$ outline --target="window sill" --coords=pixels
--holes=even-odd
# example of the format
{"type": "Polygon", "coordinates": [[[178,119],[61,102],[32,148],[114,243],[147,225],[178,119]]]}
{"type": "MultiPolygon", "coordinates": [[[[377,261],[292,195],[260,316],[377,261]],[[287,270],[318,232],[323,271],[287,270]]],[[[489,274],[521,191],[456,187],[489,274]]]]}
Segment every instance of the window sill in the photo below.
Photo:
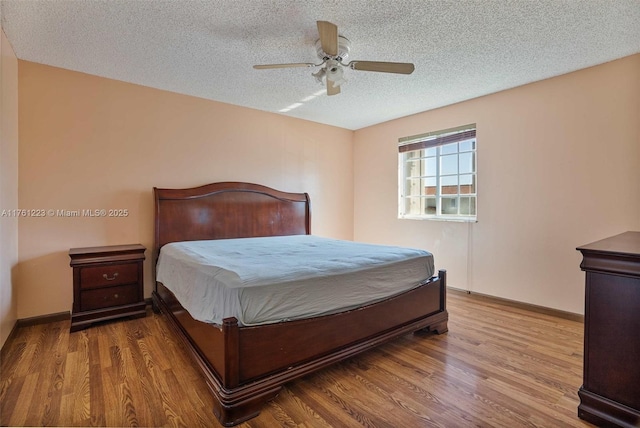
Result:
{"type": "Polygon", "coordinates": [[[410,216],[406,215],[404,216],[398,216],[398,219],[403,220],[420,220],[441,221],[450,222],[471,223],[477,223],[477,217],[458,217],[436,216],[410,216]]]}

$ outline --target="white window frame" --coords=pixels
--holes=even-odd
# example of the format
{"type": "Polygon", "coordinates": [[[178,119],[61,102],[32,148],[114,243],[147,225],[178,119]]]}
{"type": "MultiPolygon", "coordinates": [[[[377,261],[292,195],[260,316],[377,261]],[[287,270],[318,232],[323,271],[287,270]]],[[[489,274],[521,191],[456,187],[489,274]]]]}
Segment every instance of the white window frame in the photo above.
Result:
{"type": "Polygon", "coordinates": [[[477,149],[476,124],[459,127],[399,139],[398,168],[398,219],[419,219],[453,221],[470,222],[477,222],[478,189],[477,176],[477,149]],[[455,173],[443,174],[441,170],[443,157],[451,159],[452,155],[456,155],[455,173]],[[457,187],[456,192],[442,194],[443,182],[448,177],[456,177],[457,187]],[[472,153],[472,166],[471,171],[460,171],[460,154],[472,153]],[[409,179],[420,180],[420,188],[418,194],[407,195],[407,187],[409,179]],[[413,212],[406,212],[408,198],[419,199],[419,213],[413,212]],[[461,198],[469,198],[469,202],[474,201],[472,213],[461,213],[461,198]],[[420,162],[418,175],[407,176],[407,162],[420,162]],[[452,199],[457,213],[443,213],[443,200],[452,199]],[[472,192],[461,193],[461,187],[466,184],[461,182],[461,175],[466,179],[471,178],[472,192]],[[435,199],[435,213],[431,214],[426,212],[426,205],[429,199],[435,199]],[[428,193],[426,184],[427,180],[435,184],[435,194],[428,193]],[[473,141],[470,150],[460,151],[460,143],[467,143],[473,141]],[[452,150],[455,144],[455,151],[442,154],[445,149],[452,150]],[[432,167],[427,169],[427,163],[430,160],[432,167]]]}

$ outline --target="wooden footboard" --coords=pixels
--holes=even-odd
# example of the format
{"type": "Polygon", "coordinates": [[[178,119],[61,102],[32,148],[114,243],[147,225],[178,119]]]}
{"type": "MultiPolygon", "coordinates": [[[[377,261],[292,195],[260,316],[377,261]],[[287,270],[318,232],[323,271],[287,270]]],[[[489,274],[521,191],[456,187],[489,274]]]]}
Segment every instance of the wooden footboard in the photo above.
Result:
{"type": "Polygon", "coordinates": [[[441,270],[438,275],[416,288],[389,299],[347,312],[308,319],[260,326],[240,327],[235,318],[225,319],[222,326],[210,325],[193,319],[180,305],[170,291],[159,282],[153,295],[154,307],[166,314],[172,328],[181,339],[204,376],[214,396],[214,412],[224,426],[233,426],[257,415],[265,402],[275,397],[284,383],[365,351],[386,341],[419,330],[427,329],[441,333],[447,332],[446,289],[446,271],[441,270]]]}

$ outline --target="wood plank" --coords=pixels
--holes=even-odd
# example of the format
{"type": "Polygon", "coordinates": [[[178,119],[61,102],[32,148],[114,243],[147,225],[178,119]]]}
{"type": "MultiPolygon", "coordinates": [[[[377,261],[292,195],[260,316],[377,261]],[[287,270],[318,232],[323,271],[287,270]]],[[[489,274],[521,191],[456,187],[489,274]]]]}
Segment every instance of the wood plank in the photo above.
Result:
{"type": "MultiPolygon", "coordinates": [[[[443,427],[505,427],[550,426],[587,427],[592,426],[577,418],[577,391],[582,382],[582,323],[485,298],[479,299],[451,290],[448,294],[449,333],[441,335],[426,333],[408,335],[358,356],[287,384],[279,396],[266,405],[259,416],[240,425],[244,428],[283,427],[387,427],[408,426],[443,427]]],[[[162,317],[149,311],[147,318],[102,323],[78,332],[69,333],[70,320],[20,327],[3,348],[0,377],[0,425],[129,426],[219,426],[212,410],[213,401],[207,386],[162,317]]]]}

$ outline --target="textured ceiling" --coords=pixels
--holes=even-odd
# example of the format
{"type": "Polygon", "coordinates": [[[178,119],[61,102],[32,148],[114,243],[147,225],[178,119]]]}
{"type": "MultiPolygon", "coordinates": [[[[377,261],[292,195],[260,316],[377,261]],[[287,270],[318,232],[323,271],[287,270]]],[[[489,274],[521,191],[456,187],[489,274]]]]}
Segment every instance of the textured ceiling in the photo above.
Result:
{"type": "Polygon", "coordinates": [[[359,128],[577,70],[640,52],[640,0],[454,0],[450,1],[352,0],[333,1],[237,0],[188,1],[184,0],[1,0],[2,26],[19,59],[21,59],[275,113],[297,102],[302,105],[282,114],[350,129],[359,128]],[[411,76],[348,70],[340,96],[314,95],[323,89],[310,74],[316,70],[308,68],[253,70],[253,64],[293,62],[316,62],[317,19],[333,22],[352,44],[350,59],[413,62],[417,68],[411,76]]]}

